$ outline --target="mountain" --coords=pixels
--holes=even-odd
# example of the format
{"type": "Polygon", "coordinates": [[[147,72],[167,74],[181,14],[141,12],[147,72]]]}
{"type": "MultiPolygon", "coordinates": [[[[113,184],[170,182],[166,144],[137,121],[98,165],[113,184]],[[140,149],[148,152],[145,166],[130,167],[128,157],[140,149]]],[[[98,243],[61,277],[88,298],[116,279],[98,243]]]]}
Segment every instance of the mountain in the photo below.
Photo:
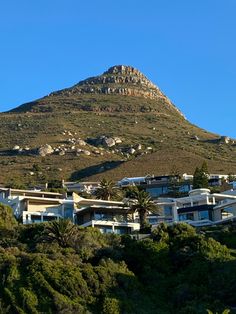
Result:
{"type": "Polygon", "coordinates": [[[132,67],[120,65],[121,66],[113,66],[101,75],[96,77],[89,78],[80,82],[72,87],[55,92],[41,99],[19,106],[11,112],[43,112],[62,111],[70,109],[76,109],[88,111],[130,112],[170,112],[182,114],[159,89],[138,70],[132,67]],[[122,99],[120,96],[131,96],[132,98],[131,102],[127,101],[127,97],[122,99]],[[113,96],[111,98],[107,96],[113,96]]]}
{"type": "Polygon", "coordinates": [[[5,184],[12,180],[29,184],[50,179],[83,180],[96,180],[105,177],[115,179],[131,176],[142,176],[148,174],[165,174],[175,171],[193,173],[195,167],[207,160],[210,172],[225,173],[236,173],[236,148],[234,140],[208,132],[191,124],[162,91],[149,80],[138,70],[129,66],[120,65],[112,67],[101,75],[83,80],[72,87],[54,92],[40,99],[22,105],[9,112],[0,114],[1,119],[0,132],[1,139],[0,148],[1,177],[0,183],[5,184]]]}

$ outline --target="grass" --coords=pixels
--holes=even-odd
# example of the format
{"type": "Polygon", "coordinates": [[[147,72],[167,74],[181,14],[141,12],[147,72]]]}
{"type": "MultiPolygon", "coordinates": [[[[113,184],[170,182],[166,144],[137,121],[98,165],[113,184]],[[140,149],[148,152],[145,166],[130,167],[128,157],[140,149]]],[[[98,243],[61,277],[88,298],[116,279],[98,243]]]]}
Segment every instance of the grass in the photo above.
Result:
{"type": "MultiPolygon", "coordinates": [[[[182,172],[193,173],[194,169],[205,160],[208,162],[210,172],[231,173],[236,173],[236,147],[232,145],[222,144],[213,141],[220,136],[205,131],[190,123],[186,120],[174,109],[166,105],[163,101],[152,100],[140,97],[133,97],[114,95],[95,95],[86,94],[77,96],[73,95],[69,98],[61,95],[51,96],[23,106],[10,113],[0,113],[1,119],[0,131],[1,141],[0,146],[1,184],[5,184],[12,178],[17,178],[27,184],[34,184],[39,178],[35,175],[30,175],[34,163],[42,166],[42,180],[55,179],[62,179],[79,178],[84,180],[91,179],[99,180],[103,177],[114,179],[119,179],[123,177],[144,175],[148,173],[159,175],[169,173],[174,165],[182,172]],[[153,148],[153,152],[139,156],[131,156],[128,161],[119,153],[112,154],[109,150],[105,150],[103,156],[93,154],[79,157],[72,153],[61,156],[53,155],[43,158],[34,155],[28,156],[3,154],[16,145],[23,147],[27,146],[34,149],[46,143],[56,147],[62,144],[66,145],[69,137],[62,134],[64,130],[69,130],[72,134],[77,133],[74,137],[84,139],[96,137],[100,135],[119,136],[123,142],[120,146],[127,147],[140,143],[143,147],[143,154],[149,145],[153,148]],[[108,162],[111,166],[102,170],[101,165],[108,162]],[[195,140],[193,136],[198,136],[200,140],[195,140]],[[149,109],[145,112],[144,107],[149,109]]],[[[93,151],[94,147],[88,146],[88,150],[93,151]]]]}

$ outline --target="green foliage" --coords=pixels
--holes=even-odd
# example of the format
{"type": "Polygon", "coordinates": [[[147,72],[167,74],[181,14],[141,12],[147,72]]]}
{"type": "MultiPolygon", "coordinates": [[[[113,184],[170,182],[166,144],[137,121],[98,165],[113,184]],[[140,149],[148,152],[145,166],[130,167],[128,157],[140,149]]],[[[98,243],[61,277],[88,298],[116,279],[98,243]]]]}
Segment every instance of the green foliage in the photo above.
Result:
{"type": "Polygon", "coordinates": [[[117,299],[113,298],[106,297],[104,300],[103,305],[102,314],[118,314],[120,313],[120,309],[119,302],[117,299]]]}
{"type": "MultiPolygon", "coordinates": [[[[199,314],[213,313],[228,313],[223,310],[233,307],[236,302],[235,292],[236,274],[236,265],[235,252],[213,239],[206,231],[199,232],[189,225],[182,223],[171,225],[161,224],[152,232],[151,237],[141,241],[136,241],[129,236],[107,235],[101,234],[98,229],[73,227],[68,220],[62,225],[59,221],[52,224],[45,223],[25,226],[17,225],[13,228],[17,230],[14,243],[9,242],[8,246],[0,246],[0,313],[47,313],[72,314],[76,313],[113,314],[119,313],[132,314],[178,313],[183,314],[194,313],[199,314]]],[[[219,233],[226,232],[222,229],[219,233]]]]}
{"type": "Polygon", "coordinates": [[[208,168],[206,162],[203,162],[201,168],[196,167],[193,178],[193,189],[202,188],[208,188],[208,168]]]}
{"type": "Polygon", "coordinates": [[[77,227],[68,219],[58,219],[60,220],[55,220],[49,223],[46,227],[44,231],[43,238],[44,241],[51,242],[56,242],[62,247],[70,247],[74,241],[76,237],[77,233],[77,227]]]}
{"type": "Polygon", "coordinates": [[[10,230],[14,229],[17,225],[17,222],[13,215],[12,208],[8,206],[1,204],[0,205],[0,230],[1,230],[5,229],[10,230]]]}
{"type": "Polygon", "coordinates": [[[147,216],[149,212],[158,213],[158,209],[157,207],[152,200],[149,194],[143,190],[134,189],[132,192],[131,197],[133,197],[129,199],[129,204],[131,208],[132,211],[137,211],[139,215],[140,227],[140,232],[141,232],[145,233],[148,228],[147,220],[147,216]]]}
{"type": "MultiPolygon", "coordinates": [[[[230,310],[229,309],[225,309],[222,313],[223,314],[229,314],[230,312],[230,310]]],[[[212,311],[207,309],[207,313],[210,314],[214,314],[212,311]]],[[[219,314],[217,311],[215,314],[219,314]]]]}
{"type": "Polygon", "coordinates": [[[20,189],[26,189],[26,185],[22,178],[17,178],[16,177],[12,178],[8,179],[8,180],[5,185],[7,188],[20,189]]]}
{"type": "Polygon", "coordinates": [[[95,194],[96,198],[110,201],[111,199],[116,200],[120,198],[122,194],[120,189],[116,187],[114,182],[110,180],[106,180],[105,178],[101,180],[98,188],[96,189],[95,194]]]}

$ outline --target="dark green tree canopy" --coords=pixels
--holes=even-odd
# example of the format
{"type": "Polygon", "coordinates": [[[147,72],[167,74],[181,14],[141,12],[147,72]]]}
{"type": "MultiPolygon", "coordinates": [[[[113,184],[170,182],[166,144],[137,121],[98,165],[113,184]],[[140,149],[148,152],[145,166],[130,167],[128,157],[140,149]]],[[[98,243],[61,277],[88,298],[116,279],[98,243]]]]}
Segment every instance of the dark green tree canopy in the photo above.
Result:
{"type": "Polygon", "coordinates": [[[202,168],[196,167],[193,178],[193,189],[202,188],[208,188],[209,184],[208,183],[208,173],[209,175],[207,164],[208,163],[204,162],[203,163],[201,167],[202,168]]]}
{"type": "Polygon", "coordinates": [[[13,215],[13,211],[11,207],[1,204],[0,205],[0,229],[6,229],[10,230],[16,227],[17,226],[17,222],[13,215]]]}
{"type": "Polygon", "coordinates": [[[101,180],[99,186],[95,192],[95,194],[96,198],[106,200],[116,200],[120,198],[122,194],[121,191],[115,184],[112,180],[106,180],[105,178],[101,180]]]}
{"type": "Polygon", "coordinates": [[[133,189],[129,203],[130,206],[132,211],[137,211],[139,216],[140,224],[140,231],[144,230],[147,226],[147,216],[149,212],[157,213],[159,212],[157,207],[154,203],[149,194],[143,190],[135,189],[133,189]]]}

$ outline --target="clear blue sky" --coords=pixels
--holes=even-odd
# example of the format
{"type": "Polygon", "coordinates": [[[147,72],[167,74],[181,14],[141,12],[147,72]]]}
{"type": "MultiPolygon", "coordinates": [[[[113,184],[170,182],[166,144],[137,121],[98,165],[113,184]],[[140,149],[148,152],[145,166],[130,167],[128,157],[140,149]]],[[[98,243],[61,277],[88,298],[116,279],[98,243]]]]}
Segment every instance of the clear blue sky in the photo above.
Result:
{"type": "Polygon", "coordinates": [[[119,64],[131,65],[136,67],[161,88],[190,121],[215,133],[236,137],[235,119],[236,109],[236,0],[230,0],[113,0],[92,0],[88,1],[76,0],[0,0],[0,111],[8,110],[16,106],[43,96],[52,91],[68,87],[87,77],[100,74],[112,65],[119,64]]]}

